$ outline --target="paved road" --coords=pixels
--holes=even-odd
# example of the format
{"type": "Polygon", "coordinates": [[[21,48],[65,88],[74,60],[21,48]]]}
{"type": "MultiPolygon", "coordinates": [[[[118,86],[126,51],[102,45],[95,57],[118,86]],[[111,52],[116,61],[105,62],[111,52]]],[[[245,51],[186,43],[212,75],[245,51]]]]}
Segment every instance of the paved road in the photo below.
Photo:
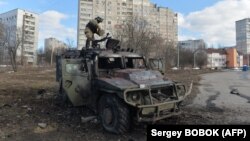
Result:
{"type": "Polygon", "coordinates": [[[222,72],[216,73],[206,74],[202,76],[202,80],[200,82],[199,90],[200,92],[194,100],[192,104],[187,107],[193,108],[203,112],[199,114],[208,115],[211,119],[211,123],[220,124],[250,124],[250,72],[244,72],[240,71],[236,72],[232,71],[230,72],[222,72]],[[238,90],[239,94],[233,94],[230,92],[234,89],[238,90]]]}

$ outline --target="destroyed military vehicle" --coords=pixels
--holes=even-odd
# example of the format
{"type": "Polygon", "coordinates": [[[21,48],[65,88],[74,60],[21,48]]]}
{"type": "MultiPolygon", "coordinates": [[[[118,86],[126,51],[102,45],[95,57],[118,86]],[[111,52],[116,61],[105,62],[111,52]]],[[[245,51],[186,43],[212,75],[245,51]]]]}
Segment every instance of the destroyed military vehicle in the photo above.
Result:
{"type": "Polygon", "coordinates": [[[118,42],[119,41],[109,38],[106,44],[106,49],[100,49],[99,47],[80,50],[71,50],[67,51],[57,59],[57,79],[60,85],[60,90],[62,97],[66,98],[75,106],[89,106],[98,116],[104,129],[112,133],[121,134],[129,130],[132,122],[149,122],[153,123],[159,120],[175,115],[179,113],[180,104],[191,91],[192,83],[188,91],[183,84],[178,83],[165,79],[161,73],[157,70],[151,70],[148,66],[144,57],[136,53],[132,53],[132,49],[119,49],[118,42]]]}

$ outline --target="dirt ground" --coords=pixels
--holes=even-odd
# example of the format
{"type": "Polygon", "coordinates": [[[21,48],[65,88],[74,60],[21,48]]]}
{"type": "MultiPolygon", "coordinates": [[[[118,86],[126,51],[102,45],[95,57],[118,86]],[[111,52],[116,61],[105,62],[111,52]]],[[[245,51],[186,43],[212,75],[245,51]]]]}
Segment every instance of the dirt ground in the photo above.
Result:
{"type": "MultiPolygon", "coordinates": [[[[135,125],[132,131],[123,135],[114,135],[104,131],[98,121],[97,119],[87,123],[81,123],[81,118],[93,115],[93,113],[87,107],[73,107],[61,104],[56,97],[58,89],[58,84],[55,80],[55,70],[47,68],[40,68],[32,69],[23,69],[15,73],[11,72],[0,72],[0,140],[21,141],[31,140],[34,141],[75,141],[82,140],[89,141],[98,140],[121,141],[146,140],[146,126],[141,124],[135,125]]],[[[183,82],[188,86],[193,79],[194,85],[192,93],[184,103],[184,106],[190,104],[198,91],[197,87],[199,84],[200,77],[198,75],[202,73],[207,73],[207,71],[169,71],[165,74],[167,78],[183,82]]],[[[201,116],[187,110],[184,110],[182,114],[159,122],[161,124],[200,124],[207,120],[206,117],[201,116]]]]}

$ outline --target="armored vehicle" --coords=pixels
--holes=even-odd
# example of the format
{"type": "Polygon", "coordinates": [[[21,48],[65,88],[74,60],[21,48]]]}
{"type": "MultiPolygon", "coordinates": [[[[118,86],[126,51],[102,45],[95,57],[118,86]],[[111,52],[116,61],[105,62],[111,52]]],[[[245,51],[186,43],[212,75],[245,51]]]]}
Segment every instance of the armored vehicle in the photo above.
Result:
{"type": "Polygon", "coordinates": [[[167,79],[157,70],[153,70],[149,68],[143,56],[132,52],[132,49],[120,49],[110,38],[106,45],[106,49],[94,48],[79,50],[70,50],[68,51],[57,59],[57,79],[59,82],[61,95],[70,101],[75,106],[87,106],[94,110],[99,118],[104,129],[112,133],[121,134],[129,130],[131,126],[132,121],[141,122],[154,122],[175,115],[179,113],[180,104],[190,92],[192,85],[191,85],[188,91],[183,84],[177,83],[167,79]]]}

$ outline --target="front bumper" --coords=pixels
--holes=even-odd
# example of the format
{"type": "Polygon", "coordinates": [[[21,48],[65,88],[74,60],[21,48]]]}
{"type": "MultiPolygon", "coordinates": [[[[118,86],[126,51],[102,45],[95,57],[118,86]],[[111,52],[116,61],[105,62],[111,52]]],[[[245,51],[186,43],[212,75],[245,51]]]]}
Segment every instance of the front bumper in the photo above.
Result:
{"type": "Polygon", "coordinates": [[[137,115],[137,121],[142,122],[153,122],[170,117],[176,115],[180,114],[179,108],[178,104],[183,100],[181,99],[177,100],[173,100],[168,102],[158,103],[160,104],[146,105],[138,106],[137,115]]]}
{"type": "Polygon", "coordinates": [[[144,88],[146,89],[134,89],[126,90],[124,93],[124,98],[125,96],[127,92],[138,91],[148,91],[151,100],[151,104],[149,105],[137,105],[126,100],[128,99],[125,98],[125,102],[130,105],[137,108],[137,121],[140,122],[154,122],[173,116],[178,115],[181,113],[179,109],[179,104],[191,93],[192,87],[193,84],[191,82],[191,84],[188,91],[182,96],[177,96],[177,98],[162,102],[163,103],[154,103],[152,99],[152,95],[151,94],[150,89],[144,88]]]}

